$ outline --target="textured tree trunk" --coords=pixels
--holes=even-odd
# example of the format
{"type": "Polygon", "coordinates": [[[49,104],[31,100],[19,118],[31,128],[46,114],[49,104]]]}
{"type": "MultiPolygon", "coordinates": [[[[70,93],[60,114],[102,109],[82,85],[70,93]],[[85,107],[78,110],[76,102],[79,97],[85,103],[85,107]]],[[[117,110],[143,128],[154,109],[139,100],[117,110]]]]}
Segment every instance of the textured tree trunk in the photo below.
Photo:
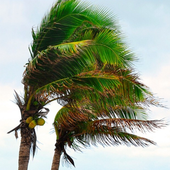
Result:
{"type": "Polygon", "coordinates": [[[59,170],[59,166],[60,162],[61,151],[60,150],[56,148],[55,151],[53,158],[53,160],[51,170],[59,170]]]}
{"type": "Polygon", "coordinates": [[[30,133],[31,134],[30,130],[28,130],[28,128],[23,129],[22,127],[21,130],[21,140],[20,147],[19,156],[19,160],[18,164],[19,162],[18,170],[27,170],[28,168],[29,159],[30,155],[31,141],[31,137],[30,133]]]}

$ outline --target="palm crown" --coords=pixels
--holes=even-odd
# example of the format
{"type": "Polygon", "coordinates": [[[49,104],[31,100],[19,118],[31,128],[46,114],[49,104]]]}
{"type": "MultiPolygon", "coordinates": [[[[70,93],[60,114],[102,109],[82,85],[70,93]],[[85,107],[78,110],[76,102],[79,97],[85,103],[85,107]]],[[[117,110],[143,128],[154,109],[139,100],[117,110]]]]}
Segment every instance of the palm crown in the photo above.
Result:
{"type": "MultiPolygon", "coordinates": [[[[155,142],[145,138],[132,134],[136,130],[141,131],[139,132],[151,131],[156,128],[163,126],[160,122],[155,120],[151,121],[132,119],[119,118],[113,116],[109,117],[106,115],[98,114],[97,109],[95,112],[90,106],[90,110],[84,107],[84,101],[82,107],[81,105],[76,109],[71,107],[65,106],[59,110],[55,118],[54,123],[55,130],[57,138],[56,145],[56,152],[63,153],[65,161],[74,165],[73,159],[67,154],[66,150],[67,146],[75,150],[81,151],[82,148],[92,145],[97,146],[95,145],[100,144],[103,146],[118,145],[122,144],[129,145],[131,144],[135,146],[141,146],[143,147],[149,144],[155,144],[155,142]]],[[[53,165],[56,158],[54,155],[53,165]]],[[[122,117],[121,114],[115,114],[122,117]]],[[[123,109],[121,109],[121,112],[124,112],[123,109]]],[[[88,106],[89,108],[89,103],[88,106]]]]}
{"type": "Polygon", "coordinates": [[[108,99],[113,97],[115,102],[115,96],[120,99],[122,97],[133,102],[147,102],[146,98],[151,97],[151,94],[144,85],[140,83],[137,77],[130,66],[134,58],[132,53],[128,50],[126,46],[121,40],[120,34],[111,18],[108,17],[107,13],[92,10],[81,4],[81,6],[78,1],[63,1],[57,3],[51,10],[49,14],[43,18],[40,28],[36,30],[36,35],[32,30],[33,38],[33,42],[30,50],[32,58],[27,65],[24,75],[23,82],[26,89],[26,93],[31,93],[27,99],[27,110],[29,110],[34,97],[40,101],[46,99],[42,104],[43,105],[54,99],[66,101],[83,96],[76,94],[81,92],[86,94],[90,100],[95,99],[100,99],[101,96],[108,99]]]}

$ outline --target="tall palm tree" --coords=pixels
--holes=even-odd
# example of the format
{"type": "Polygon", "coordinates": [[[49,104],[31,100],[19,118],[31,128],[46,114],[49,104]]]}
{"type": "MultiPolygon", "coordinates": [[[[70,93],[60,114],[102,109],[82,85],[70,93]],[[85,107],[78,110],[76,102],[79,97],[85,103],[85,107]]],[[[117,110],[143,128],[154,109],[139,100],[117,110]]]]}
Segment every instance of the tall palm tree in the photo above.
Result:
{"type": "MultiPolygon", "coordinates": [[[[65,1],[59,0],[51,9],[49,13],[44,17],[39,27],[36,31],[32,30],[33,41],[30,48],[31,57],[25,66],[26,68],[23,75],[24,95],[22,98],[15,92],[16,103],[19,107],[21,112],[21,120],[19,125],[8,133],[14,131],[17,137],[17,130],[21,130],[21,140],[19,156],[19,170],[26,170],[28,166],[30,151],[32,147],[34,156],[36,145],[36,137],[35,126],[38,120],[46,116],[50,109],[44,107],[49,103],[55,100],[60,104],[67,107],[81,111],[83,108],[89,115],[95,115],[95,120],[88,119],[87,122],[92,121],[96,121],[102,117],[113,118],[113,115],[128,119],[137,118],[137,111],[151,104],[158,105],[147,87],[140,82],[138,77],[134,72],[131,66],[134,56],[128,49],[121,39],[120,33],[115,22],[108,12],[95,9],[76,0],[69,0],[65,1]],[[80,104],[83,100],[85,105],[80,104]],[[32,121],[29,122],[30,117],[32,121]]],[[[78,126],[82,120],[77,119],[74,120],[78,126]]]]}

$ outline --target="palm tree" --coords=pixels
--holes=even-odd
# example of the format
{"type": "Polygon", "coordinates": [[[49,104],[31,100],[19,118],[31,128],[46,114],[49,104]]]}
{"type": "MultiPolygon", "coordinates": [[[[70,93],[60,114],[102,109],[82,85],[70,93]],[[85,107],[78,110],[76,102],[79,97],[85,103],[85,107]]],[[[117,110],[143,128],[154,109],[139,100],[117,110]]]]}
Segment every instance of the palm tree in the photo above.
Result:
{"type": "MultiPolygon", "coordinates": [[[[131,53],[123,42],[116,24],[108,12],[95,9],[76,0],[69,0],[65,1],[60,0],[52,7],[50,11],[43,19],[40,26],[36,31],[32,30],[33,41],[30,48],[31,57],[25,66],[26,68],[23,75],[24,95],[22,98],[15,92],[16,104],[19,106],[21,114],[21,120],[19,125],[8,133],[14,131],[17,137],[17,130],[21,130],[21,140],[19,156],[19,170],[26,170],[28,166],[30,151],[32,147],[34,156],[36,145],[36,133],[34,128],[38,121],[47,115],[49,109],[44,106],[55,100],[60,104],[74,110],[80,111],[85,115],[91,116],[95,114],[95,119],[86,119],[87,123],[99,120],[102,118],[117,118],[136,119],[139,111],[151,104],[158,106],[153,96],[145,85],[140,82],[138,77],[134,72],[131,66],[135,56],[131,53]],[[82,101],[85,103],[83,107],[82,101]]],[[[82,120],[76,119],[74,121],[77,125],[81,125],[82,120]]],[[[55,129],[59,127],[57,125],[55,129]]]]}

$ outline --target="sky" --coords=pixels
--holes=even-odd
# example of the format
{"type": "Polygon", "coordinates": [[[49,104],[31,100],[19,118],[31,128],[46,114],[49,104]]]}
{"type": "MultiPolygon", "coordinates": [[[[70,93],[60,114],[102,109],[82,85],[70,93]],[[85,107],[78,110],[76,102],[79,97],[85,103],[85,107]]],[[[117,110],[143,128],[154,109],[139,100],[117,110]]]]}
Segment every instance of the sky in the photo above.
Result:
{"type": "MultiPolygon", "coordinates": [[[[31,29],[37,27],[40,23],[42,18],[48,11],[55,1],[53,0],[4,0],[0,0],[0,88],[0,109],[1,113],[0,126],[0,169],[5,170],[17,169],[20,138],[16,139],[13,133],[7,135],[7,132],[19,124],[20,114],[18,107],[14,104],[14,89],[21,95],[23,91],[23,86],[21,82],[25,64],[30,57],[28,47],[32,41],[31,33],[31,29]]],[[[126,42],[130,48],[135,54],[138,59],[134,64],[135,70],[140,75],[141,81],[149,87],[156,97],[161,98],[161,102],[166,106],[170,108],[170,50],[169,46],[170,38],[170,0],[87,0],[90,4],[107,9],[116,17],[126,42]]],[[[83,149],[83,153],[68,150],[68,153],[74,158],[76,167],[77,168],[65,166],[61,163],[60,170],[74,169],[77,170],[95,169],[100,170],[118,170],[137,170],[161,170],[170,170],[170,125],[157,131],[156,129],[154,133],[140,134],[157,142],[157,146],[150,146],[145,148],[139,147],[115,146],[117,147],[91,147],[87,149],[83,149]]],[[[46,124],[42,127],[36,128],[38,140],[38,149],[34,158],[30,158],[29,170],[35,170],[39,169],[46,170],[50,169],[54,152],[55,136],[52,127],[53,119],[60,107],[55,101],[49,106],[50,112],[46,124]]],[[[163,119],[170,124],[170,111],[169,109],[151,107],[148,111],[148,119],[163,119]]]]}

